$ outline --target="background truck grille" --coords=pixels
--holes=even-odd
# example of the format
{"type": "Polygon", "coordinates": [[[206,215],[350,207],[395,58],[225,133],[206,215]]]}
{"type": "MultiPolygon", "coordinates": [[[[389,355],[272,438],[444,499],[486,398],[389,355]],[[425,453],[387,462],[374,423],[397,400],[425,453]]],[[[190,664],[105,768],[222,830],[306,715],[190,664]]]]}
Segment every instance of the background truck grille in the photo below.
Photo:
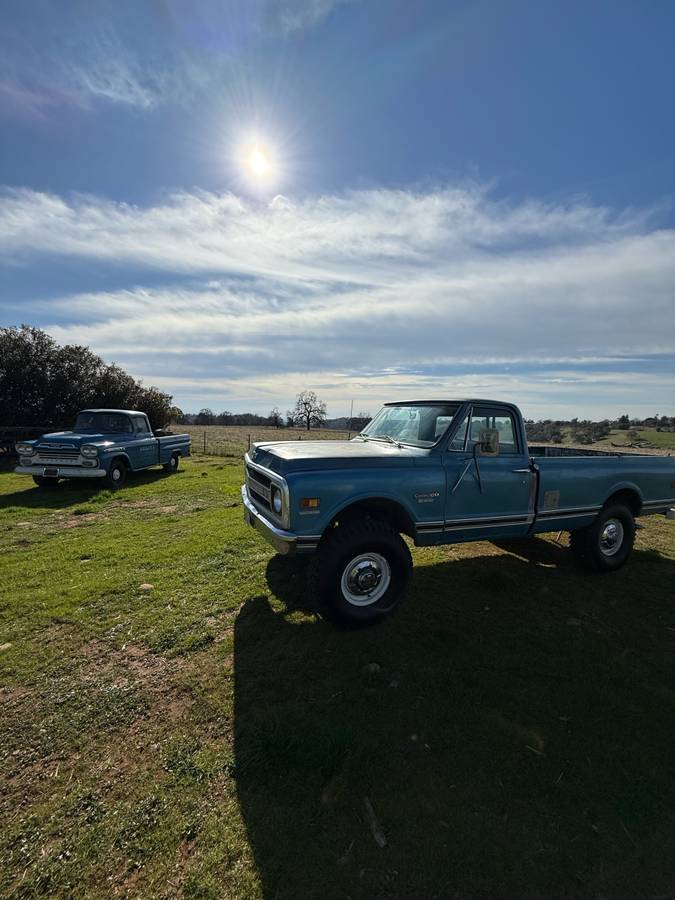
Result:
{"type": "Polygon", "coordinates": [[[75,449],[50,449],[37,447],[37,455],[42,459],[78,459],[79,455],[79,451],[75,449]]]}

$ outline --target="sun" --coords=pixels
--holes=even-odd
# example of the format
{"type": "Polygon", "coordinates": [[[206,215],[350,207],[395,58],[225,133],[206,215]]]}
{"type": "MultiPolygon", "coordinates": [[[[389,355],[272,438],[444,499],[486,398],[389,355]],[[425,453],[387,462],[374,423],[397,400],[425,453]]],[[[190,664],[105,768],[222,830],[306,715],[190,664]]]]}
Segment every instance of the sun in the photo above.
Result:
{"type": "Polygon", "coordinates": [[[270,180],[274,177],[275,171],[275,165],[274,156],[272,150],[268,147],[256,142],[247,148],[243,157],[243,162],[244,168],[248,177],[257,182],[265,182],[270,180]]]}

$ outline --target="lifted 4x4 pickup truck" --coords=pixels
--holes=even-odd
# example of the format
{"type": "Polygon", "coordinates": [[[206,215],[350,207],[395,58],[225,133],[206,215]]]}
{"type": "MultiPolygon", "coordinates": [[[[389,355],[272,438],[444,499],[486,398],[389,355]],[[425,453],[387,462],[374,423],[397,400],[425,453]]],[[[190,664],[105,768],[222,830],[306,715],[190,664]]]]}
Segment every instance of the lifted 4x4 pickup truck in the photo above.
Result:
{"type": "Polygon", "coordinates": [[[412,573],[411,554],[401,535],[408,535],[418,547],[476,540],[517,538],[548,531],[570,531],[572,550],[586,567],[599,572],[616,570],[626,562],[633,546],[636,516],[666,512],[675,502],[675,462],[674,458],[555,447],[528,447],[523,420],[517,406],[490,400],[433,400],[386,404],[359,436],[350,441],[283,442],[255,444],[245,460],[246,484],[241,488],[246,518],[280,553],[315,552],[310,568],[310,589],[327,615],[351,623],[368,623],[383,617],[395,607],[412,573]]]}
{"type": "Polygon", "coordinates": [[[190,456],[191,440],[189,434],[154,436],[145,413],[129,410],[90,409],[79,412],[72,430],[47,434],[38,439],[17,443],[16,448],[20,458],[20,465],[14,470],[20,474],[32,475],[36,484],[43,487],[56,485],[60,479],[99,479],[109,488],[117,489],[123,485],[128,474],[160,464],[169,474],[178,470],[180,456],[190,456]]]}

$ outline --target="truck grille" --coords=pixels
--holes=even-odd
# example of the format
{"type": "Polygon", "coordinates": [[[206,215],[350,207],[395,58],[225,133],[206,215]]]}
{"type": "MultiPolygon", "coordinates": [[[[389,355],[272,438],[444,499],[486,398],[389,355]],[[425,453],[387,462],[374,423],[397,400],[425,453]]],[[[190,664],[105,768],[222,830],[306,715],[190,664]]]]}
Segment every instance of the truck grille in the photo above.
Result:
{"type": "Polygon", "coordinates": [[[248,491],[252,498],[267,509],[271,511],[271,481],[267,476],[247,465],[246,468],[246,478],[248,491]]]}
{"type": "Polygon", "coordinates": [[[69,459],[77,460],[79,456],[79,451],[76,449],[50,449],[37,447],[37,453],[39,458],[48,460],[55,459],[69,459]]]}

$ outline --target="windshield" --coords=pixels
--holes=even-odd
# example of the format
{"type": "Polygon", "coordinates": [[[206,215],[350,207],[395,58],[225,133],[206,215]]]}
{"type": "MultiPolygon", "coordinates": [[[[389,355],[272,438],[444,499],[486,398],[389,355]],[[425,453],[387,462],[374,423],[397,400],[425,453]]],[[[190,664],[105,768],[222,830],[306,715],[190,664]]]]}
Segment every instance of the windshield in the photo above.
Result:
{"type": "Polygon", "coordinates": [[[100,433],[127,433],[132,431],[131,424],[129,418],[125,415],[117,413],[97,412],[81,412],[77,417],[73,430],[77,433],[87,432],[100,433]]]}
{"type": "Polygon", "coordinates": [[[404,444],[426,448],[434,446],[449,427],[459,408],[459,404],[441,404],[433,405],[412,404],[396,406],[384,406],[360,434],[363,438],[377,440],[391,439],[404,444]]]}

